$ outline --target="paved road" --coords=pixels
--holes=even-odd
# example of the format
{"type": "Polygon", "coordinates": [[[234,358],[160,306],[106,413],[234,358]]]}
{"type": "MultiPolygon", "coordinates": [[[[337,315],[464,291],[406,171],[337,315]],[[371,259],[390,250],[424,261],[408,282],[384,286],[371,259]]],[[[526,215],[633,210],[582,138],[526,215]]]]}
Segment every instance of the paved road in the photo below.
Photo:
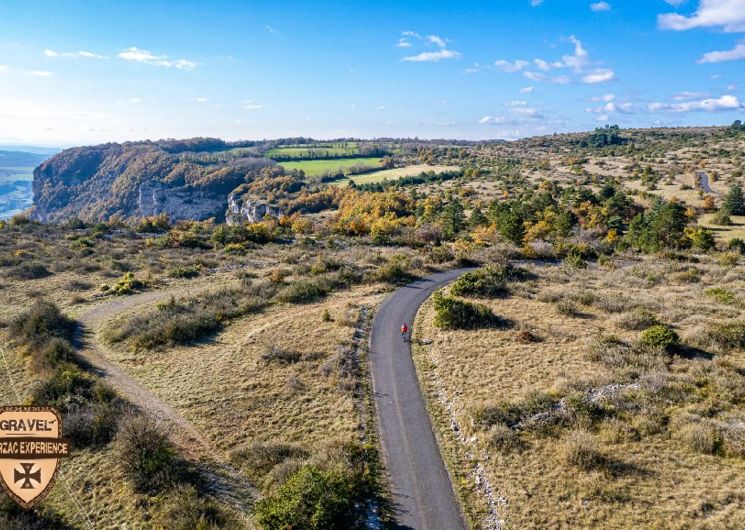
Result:
{"type": "Polygon", "coordinates": [[[718,196],[718,193],[711,189],[708,176],[705,171],[696,171],[696,175],[700,188],[706,193],[710,193],[718,196]]]}
{"type": "Polygon", "coordinates": [[[399,289],[383,303],[374,320],[370,345],[374,393],[384,456],[390,480],[398,527],[419,530],[460,530],[466,528],[462,515],[430,424],[412,360],[409,345],[402,340],[399,330],[402,322],[412,323],[419,307],[436,289],[450,282],[469,269],[460,269],[435,274],[399,289]]]}

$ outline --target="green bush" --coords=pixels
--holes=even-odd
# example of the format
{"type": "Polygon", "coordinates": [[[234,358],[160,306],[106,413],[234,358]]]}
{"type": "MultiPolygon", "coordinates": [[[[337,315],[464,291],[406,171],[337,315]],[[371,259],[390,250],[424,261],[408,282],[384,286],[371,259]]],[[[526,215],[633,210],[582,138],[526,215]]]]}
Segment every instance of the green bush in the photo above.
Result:
{"type": "Polygon", "coordinates": [[[66,340],[71,340],[75,329],[75,321],[63,315],[55,304],[42,300],[37,300],[28,311],[22,313],[10,322],[10,332],[16,339],[36,347],[41,347],[54,338],[60,338],[66,340]]]}
{"type": "Polygon", "coordinates": [[[173,267],[168,270],[168,276],[172,278],[184,278],[188,279],[196,277],[200,274],[201,266],[197,265],[182,265],[173,267]]]}
{"type": "Polygon", "coordinates": [[[312,465],[306,465],[293,475],[272,495],[260,501],[256,507],[256,518],[263,529],[270,530],[286,530],[290,529],[321,530],[349,529],[360,526],[365,509],[365,488],[361,479],[339,470],[324,470],[312,465]]]}
{"type": "Polygon", "coordinates": [[[668,350],[678,345],[680,341],[678,334],[674,330],[667,326],[662,324],[656,324],[643,331],[640,336],[640,343],[645,346],[662,348],[668,350]]]}
{"type": "Polygon", "coordinates": [[[475,271],[465,273],[452,284],[451,294],[458,296],[467,296],[485,298],[490,298],[503,296],[507,294],[507,282],[511,277],[514,269],[510,264],[502,266],[497,266],[491,265],[475,271]]]}
{"type": "Polygon", "coordinates": [[[126,272],[123,277],[118,280],[111,288],[111,290],[114,294],[121,295],[129,294],[135,290],[145,287],[145,283],[135,277],[134,273],[130,272],[126,272]]]}
{"type": "Polygon", "coordinates": [[[411,271],[412,266],[410,260],[405,255],[397,254],[388,259],[384,264],[379,267],[368,276],[371,281],[381,282],[385,282],[396,285],[404,284],[409,282],[417,277],[411,271]]]}
{"type": "Polygon", "coordinates": [[[436,327],[447,329],[472,329],[486,327],[491,327],[505,325],[506,321],[497,316],[487,307],[481,304],[476,304],[445,295],[438,291],[434,293],[433,298],[435,313],[434,323],[436,327]]]}
{"type": "Polygon", "coordinates": [[[708,296],[724,304],[731,304],[735,299],[734,294],[729,290],[725,288],[717,287],[713,287],[706,290],[705,293],[708,296]]]}
{"type": "Polygon", "coordinates": [[[31,354],[31,363],[34,371],[39,372],[53,370],[61,364],[71,362],[75,360],[75,350],[67,340],[57,337],[48,341],[42,348],[33,350],[31,354]]]}

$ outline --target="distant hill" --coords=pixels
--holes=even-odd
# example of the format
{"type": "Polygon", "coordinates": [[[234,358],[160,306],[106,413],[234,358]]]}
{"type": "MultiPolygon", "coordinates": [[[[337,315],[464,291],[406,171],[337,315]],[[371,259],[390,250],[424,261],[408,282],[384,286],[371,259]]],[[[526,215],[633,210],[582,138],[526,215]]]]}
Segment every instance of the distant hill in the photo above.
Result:
{"type": "Polygon", "coordinates": [[[62,149],[58,147],[40,146],[6,144],[0,144],[0,150],[5,151],[13,151],[30,153],[50,156],[61,151],[62,149]]]}
{"type": "Polygon", "coordinates": [[[36,167],[49,157],[49,154],[42,154],[23,151],[12,151],[0,150],[0,168],[7,168],[12,167],[19,168],[36,167]]]}
{"type": "Polygon", "coordinates": [[[58,222],[74,216],[86,220],[104,220],[114,216],[125,218],[135,218],[165,213],[173,220],[188,219],[222,218],[225,214],[229,193],[240,185],[251,181],[262,167],[275,164],[272,160],[261,158],[251,149],[252,143],[229,144],[221,140],[209,138],[196,139],[115,143],[67,149],[55,155],[35,169],[33,177],[34,207],[32,218],[44,222],[58,222]]]}

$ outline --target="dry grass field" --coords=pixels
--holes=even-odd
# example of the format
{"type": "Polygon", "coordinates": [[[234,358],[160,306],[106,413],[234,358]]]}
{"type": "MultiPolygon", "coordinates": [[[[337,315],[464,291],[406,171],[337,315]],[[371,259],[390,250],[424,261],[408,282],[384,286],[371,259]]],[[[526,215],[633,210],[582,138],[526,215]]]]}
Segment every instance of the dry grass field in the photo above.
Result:
{"type": "MultiPolygon", "coordinates": [[[[651,259],[617,260],[612,268],[567,269],[563,266],[529,267],[537,279],[512,285],[510,297],[481,301],[514,324],[508,329],[447,331],[436,328],[431,300],[419,310],[414,337],[425,344],[415,347],[415,358],[448,453],[470,454],[485,468],[500,517],[508,528],[550,527],[659,528],[736,528],[745,524],[745,465],[732,437],[743,436],[740,406],[745,386],[745,356],[741,350],[720,350],[708,329],[720,322],[741,321],[745,299],[742,266],[722,265],[704,257],[701,263],[679,264],[651,259]],[[654,320],[668,324],[681,334],[683,347],[673,354],[637,347],[640,331],[654,320]],[[528,412],[519,426],[484,422],[485,411],[506,411],[506,403],[528,412]],[[583,443],[594,460],[585,465],[572,458],[583,443]]],[[[460,493],[475,498],[473,483],[463,479],[460,493]]]]}

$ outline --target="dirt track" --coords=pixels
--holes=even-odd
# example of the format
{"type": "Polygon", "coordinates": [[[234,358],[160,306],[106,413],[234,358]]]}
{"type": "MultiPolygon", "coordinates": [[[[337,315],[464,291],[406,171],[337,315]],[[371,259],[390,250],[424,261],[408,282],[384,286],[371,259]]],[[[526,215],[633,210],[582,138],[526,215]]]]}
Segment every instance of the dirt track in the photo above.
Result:
{"type": "Polygon", "coordinates": [[[79,355],[96,375],[113,388],[124,398],[149,416],[156,419],[174,443],[183,453],[199,463],[201,472],[207,480],[211,492],[216,498],[242,512],[246,513],[255,498],[255,491],[249,482],[236,470],[229,465],[227,457],[202,436],[196,427],[171,406],[151,392],[116,364],[107,359],[105,347],[98,339],[98,331],[107,320],[125,311],[172,296],[179,296],[186,293],[185,288],[147,292],[112,299],[88,309],[77,318],[80,324],[76,337],[79,355]]]}

